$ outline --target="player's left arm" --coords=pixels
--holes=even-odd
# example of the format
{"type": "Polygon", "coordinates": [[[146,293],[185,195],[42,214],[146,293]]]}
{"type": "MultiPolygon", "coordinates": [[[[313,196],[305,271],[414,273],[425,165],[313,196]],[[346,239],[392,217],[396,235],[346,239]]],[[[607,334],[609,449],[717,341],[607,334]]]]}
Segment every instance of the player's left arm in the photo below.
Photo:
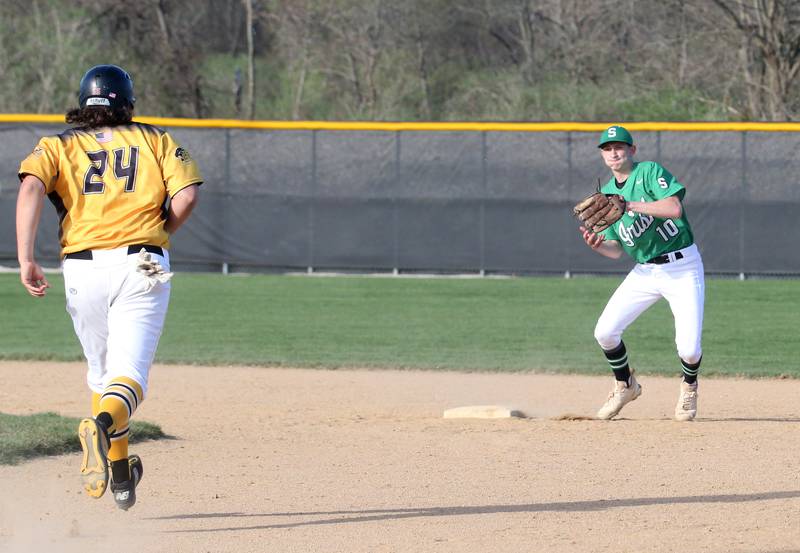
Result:
{"type": "Polygon", "coordinates": [[[169,206],[167,219],[165,223],[165,230],[170,234],[174,234],[181,225],[186,221],[197,204],[199,200],[199,184],[192,184],[181,189],[171,198],[169,206]]]}
{"type": "Polygon", "coordinates": [[[45,196],[45,184],[37,177],[27,173],[23,178],[19,190],[16,209],[16,223],[18,259],[20,266],[20,280],[31,296],[38,297],[43,297],[50,286],[41,267],[37,262],[34,255],[35,240],[45,196]]]}
{"type": "Polygon", "coordinates": [[[683,215],[682,200],[685,193],[685,188],[672,174],[658,163],[650,162],[643,177],[645,182],[645,188],[652,201],[628,201],[627,210],[663,219],[677,219],[683,215]]]}
{"type": "Polygon", "coordinates": [[[633,201],[627,202],[627,210],[638,213],[653,216],[657,218],[670,219],[676,219],[681,217],[682,213],[682,203],[676,194],[663,199],[650,202],[633,201]]]}

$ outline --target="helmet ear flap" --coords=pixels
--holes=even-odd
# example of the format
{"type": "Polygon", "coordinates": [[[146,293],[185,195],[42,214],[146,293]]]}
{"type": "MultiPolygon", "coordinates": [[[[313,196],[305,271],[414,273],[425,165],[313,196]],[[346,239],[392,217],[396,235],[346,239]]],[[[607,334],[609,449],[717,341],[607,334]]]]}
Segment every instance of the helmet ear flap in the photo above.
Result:
{"type": "Polygon", "coordinates": [[[80,108],[95,106],[103,106],[113,108],[118,108],[127,105],[133,106],[135,102],[132,79],[126,71],[115,65],[99,65],[91,68],[85,73],[80,83],[78,97],[80,108]]]}

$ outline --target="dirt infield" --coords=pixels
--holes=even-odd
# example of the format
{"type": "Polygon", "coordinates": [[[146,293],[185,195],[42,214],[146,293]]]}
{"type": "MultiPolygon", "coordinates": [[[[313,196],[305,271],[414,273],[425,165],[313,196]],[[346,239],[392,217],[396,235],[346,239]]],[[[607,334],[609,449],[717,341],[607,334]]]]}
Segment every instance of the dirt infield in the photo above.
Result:
{"type": "MultiPolygon", "coordinates": [[[[110,497],[91,500],[79,488],[77,453],[0,468],[0,552],[90,552],[113,543],[122,552],[505,552],[800,552],[800,382],[792,380],[755,381],[708,379],[701,381],[699,421],[680,424],[669,419],[677,396],[678,380],[641,375],[644,395],[625,409],[622,421],[589,421],[611,386],[611,378],[545,375],[506,375],[387,371],[329,371],[227,367],[155,366],[149,396],[136,417],[158,423],[173,439],[134,445],[146,465],[137,506],[127,514],[116,509],[110,497]],[[523,410],[528,419],[474,420],[442,419],[444,409],[467,404],[499,404],[523,410]]],[[[68,416],[84,416],[89,399],[80,364],[0,362],[0,412],[23,414],[52,410],[68,416]]]]}

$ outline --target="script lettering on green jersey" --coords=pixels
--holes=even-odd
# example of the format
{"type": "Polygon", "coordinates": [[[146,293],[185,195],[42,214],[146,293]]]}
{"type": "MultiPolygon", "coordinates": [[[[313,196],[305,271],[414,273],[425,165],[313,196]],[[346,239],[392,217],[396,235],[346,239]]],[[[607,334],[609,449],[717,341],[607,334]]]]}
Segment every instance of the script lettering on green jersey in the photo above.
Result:
{"type": "Polygon", "coordinates": [[[624,222],[620,222],[617,229],[617,233],[619,237],[624,243],[630,247],[635,246],[635,239],[640,237],[653,223],[655,219],[654,217],[642,214],[638,216],[631,225],[626,226],[624,222]]]}

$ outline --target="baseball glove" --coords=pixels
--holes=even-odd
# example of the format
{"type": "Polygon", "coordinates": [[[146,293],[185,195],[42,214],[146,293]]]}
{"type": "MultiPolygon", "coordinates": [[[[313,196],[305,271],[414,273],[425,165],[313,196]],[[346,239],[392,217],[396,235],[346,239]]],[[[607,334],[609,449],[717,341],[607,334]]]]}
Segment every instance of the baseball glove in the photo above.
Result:
{"type": "Polygon", "coordinates": [[[582,223],[585,228],[595,233],[599,233],[612,225],[622,217],[626,210],[626,200],[620,195],[607,195],[598,191],[588,196],[576,204],[573,209],[573,213],[582,223]]]}

